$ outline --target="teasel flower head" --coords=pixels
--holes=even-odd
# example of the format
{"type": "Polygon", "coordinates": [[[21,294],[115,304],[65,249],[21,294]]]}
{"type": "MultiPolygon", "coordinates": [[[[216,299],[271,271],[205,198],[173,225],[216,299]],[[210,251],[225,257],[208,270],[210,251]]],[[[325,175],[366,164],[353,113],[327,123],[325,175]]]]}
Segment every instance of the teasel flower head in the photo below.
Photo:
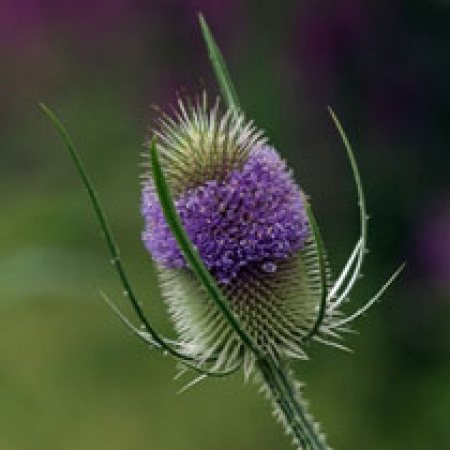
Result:
{"type": "MultiPolygon", "coordinates": [[[[205,96],[190,108],[180,100],[174,118],[163,114],[155,130],[161,162],[172,197],[183,226],[206,267],[215,279],[240,323],[262,349],[273,356],[305,358],[303,341],[316,320],[320,294],[317,266],[317,256],[305,207],[305,195],[294,180],[292,172],[261,131],[234,109],[223,110],[218,100],[210,109],[205,96]]],[[[200,286],[188,265],[165,219],[150,171],[144,178],[142,193],[142,213],[146,223],[142,239],[157,265],[163,293],[185,348],[197,361],[218,353],[218,366],[229,367],[242,357],[248,374],[254,359],[200,286]]]]}

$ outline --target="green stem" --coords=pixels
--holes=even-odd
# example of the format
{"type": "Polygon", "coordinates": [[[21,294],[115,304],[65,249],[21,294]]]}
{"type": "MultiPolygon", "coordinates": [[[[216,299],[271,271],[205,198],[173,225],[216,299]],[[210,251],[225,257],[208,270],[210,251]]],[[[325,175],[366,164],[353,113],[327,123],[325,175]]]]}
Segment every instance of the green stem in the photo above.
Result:
{"type": "Polygon", "coordinates": [[[265,387],[276,409],[281,416],[288,432],[293,437],[300,449],[305,450],[326,450],[329,448],[326,443],[324,435],[320,433],[318,425],[314,421],[301,398],[299,389],[288,367],[269,359],[263,359],[258,361],[257,365],[261,374],[265,387]]]}

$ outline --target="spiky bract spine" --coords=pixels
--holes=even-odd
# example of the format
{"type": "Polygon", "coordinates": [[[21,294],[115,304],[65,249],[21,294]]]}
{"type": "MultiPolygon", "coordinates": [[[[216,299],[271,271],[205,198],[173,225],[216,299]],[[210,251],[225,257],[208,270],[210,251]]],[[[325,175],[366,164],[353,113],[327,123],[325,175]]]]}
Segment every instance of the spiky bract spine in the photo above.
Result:
{"type": "Polygon", "coordinates": [[[153,131],[158,140],[158,149],[172,197],[176,198],[183,192],[201,185],[205,182],[211,180],[221,181],[226,178],[232,169],[241,167],[253,147],[264,145],[267,141],[262,132],[256,129],[252,122],[246,121],[244,115],[229,109],[224,115],[221,111],[220,102],[216,101],[213,107],[209,108],[208,100],[205,93],[194,105],[189,100],[184,102],[180,99],[173,115],[164,114],[159,120],[157,126],[153,131]]]}

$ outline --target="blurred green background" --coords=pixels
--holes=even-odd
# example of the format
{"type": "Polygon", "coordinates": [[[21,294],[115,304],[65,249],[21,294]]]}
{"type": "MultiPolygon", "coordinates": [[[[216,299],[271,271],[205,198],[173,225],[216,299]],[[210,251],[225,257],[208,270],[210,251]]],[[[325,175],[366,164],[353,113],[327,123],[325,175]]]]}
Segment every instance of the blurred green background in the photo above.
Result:
{"type": "Polygon", "coordinates": [[[363,303],[404,259],[408,261],[407,270],[370,314],[355,325],[360,334],[348,336],[346,342],[356,352],[350,355],[316,344],[309,349],[312,361],[294,364],[316,417],[321,421],[333,448],[349,450],[372,449],[450,449],[450,185],[450,82],[450,3],[446,0],[371,2],[353,0],[337,2],[298,1],[178,0],[0,0],[0,201],[2,212],[0,223],[0,450],[119,450],[290,449],[281,428],[272,421],[270,408],[252,385],[244,385],[241,374],[225,380],[208,380],[181,395],[176,393],[190,378],[171,381],[176,372],[173,362],[151,351],[125,331],[101,300],[99,289],[107,292],[129,313],[84,192],[54,130],[36,104],[43,100],[60,114],[71,131],[108,212],[131,278],[156,326],[170,331],[151,261],[140,242],[139,182],[141,154],[155,113],[152,104],[168,110],[179,94],[194,94],[205,88],[214,96],[217,91],[196,21],[196,12],[203,11],[223,49],[247,112],[269,135],[273,143],[290,162],[301,185],[312,197],[336,273],[358,237],[356,196],[344,150],[326,112],[326,104],[333,104],[354,144],[365,184],[371,217],[370,249],[364,277],[348,306],[349,311],[363,303]]]}

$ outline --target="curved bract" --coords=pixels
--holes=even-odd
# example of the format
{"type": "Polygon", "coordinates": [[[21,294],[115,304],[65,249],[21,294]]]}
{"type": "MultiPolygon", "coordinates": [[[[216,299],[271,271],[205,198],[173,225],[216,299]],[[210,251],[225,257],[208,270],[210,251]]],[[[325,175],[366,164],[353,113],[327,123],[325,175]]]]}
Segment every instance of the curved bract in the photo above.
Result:
{"type": "MultiPolygon", "coordinates": [[[[39,105],[52,122],[63,140],[79,175],[83,185],[86,189],[90,200],[104,237],[111,257],[111,262],[118,275],[124,290],[124,293],[130,302],[147,335],[145,336],[125,318],[109,299],[107,303],[118,316],[125,325],[135,334],[153,347],[178,359],[190,368],[203,374],[216,376],[229,375],[230,370],[222,371],[207,370],[203,366],[206,361],[195,361],[191,355],[183,353],[180,349],[180,345],[160,335],[150,323],[143,311],[126,274],[120,257],[120,253],[100,202],[97,194],[84,166],[76,150],[73,142],[63,124],[49,108],[44,104],[39,105]]],[[[234,369],[238,369],[237,364],[234,369]]]]}

